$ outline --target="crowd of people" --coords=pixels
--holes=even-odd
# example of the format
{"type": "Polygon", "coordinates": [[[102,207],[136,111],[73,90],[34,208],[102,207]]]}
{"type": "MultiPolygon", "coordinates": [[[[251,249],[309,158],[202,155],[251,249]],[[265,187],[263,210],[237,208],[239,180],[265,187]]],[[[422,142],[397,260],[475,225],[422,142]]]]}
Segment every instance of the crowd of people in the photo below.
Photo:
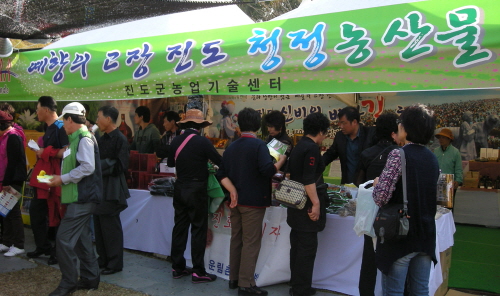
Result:
{"type": "MultiPolygon", "coordinates": [[[[220,155],[208,138],[201,135],[201,130],[211,125],[200,109],[188,109],[182,119],[177,112],[166,112],[163,119],[166,132],[161,138],[155,125],[150,123],[150,110],[142,105],[135,110],[135,122],[139,127],[131,145],[117,127],[118,110],[110,105],[99,108],[96,123],[101,132],[95,134],[87,128],[86,110],[82,104],[75,102],[66,105],[58,117],[56,100],[43,96],[37,102],[38,120],[46,124],[45,135],[38,140],[37,161],[30,180],[36,190],[30,208],[30,214],[36,249],[27,253],[28,257],[50,256],[48,264],[59,264],[62,275],[60,284],[50,295],[67,295],[78,289],[98,289],[100,276],[120,272],[123,268],[123,234],[119,213],[127,207],[128,189],[125,181],[130,150],[137,150],[141,153],[156,153],[159,158],[166,158],[168,166],[177,168],[173,202],[175,212],[171,254],[173,279],[190,276],[193,283],[213,282],[217,277],[206,272],[204,259],[208,225],[207,162],[219,167],[216,176],[227,192],[232,226],[231,231],[229,289],[238,289],[238,295],[267,295],[268,291],[256,286],[254,275],[262,234],[261,229],[265,211],[272,203],[271,178],[281,170],[289,174],[289,178],[304,185],[308,197],[304,209],[287,208],[287,222],[290,227],[290,295],[313,295],[312,278],[318,243],[318,233],[325,228],[328,198],[323,178],[324,168],[335,159],[341,160],[342,182],[359,184],[374,178],[374,200],[379,206],[400,202],[403,195],[401,183],[402,167],[399,146],[405,151],[410,223],[410,232],[406,238],[397,242],[378,243],[375,250],[370,237],[366,235],[359,284],[360,295],[374,295],[377,269],[382,270],[384,295],[403,295],[406,286],[412,295],[427,295],[431,264],[435,262],[435,239],[436,185],[440,167],[446,173],[459,175],[457,161],[458,150],[452,148],[453,135],[448,128],[435,135],[441,146],[434,153],[425,146],[433,137],[436,126],[434,111],[422,104],[406,107],[400,116],[389,112],[381,114],[373,128],[363,125],[357,108],[347,107],[339,112],[339,129],[331,146],[322,156],[320,147],[332,128],[329,119],[322,113],[312,113],[303,120],[304,135],[295,145],[287,135],[284,115],[277,110],[262,117],[255,109],[245,108],[239,112],[237,120],[242,135],[220,155]],[[266,145],[275,138],[288,145],[287,152],[274,162],[266,145]],[[190,228],[192,267],[187,267],[184,256],[190,228]],[[42,170],[53,177],[48,183],[37,182],[36,177],[42,170]],[[256,137],[260,128],[266,128],[269,134],[265,142],[256,137]],[[91,219],[94,225],[96,254],[92,246],[91,219]],[[51,232],[57,232],[55,243],[51,242],[51,232]]],[[[12,111],[0,111],[0,161],[10,173],[0,170],[0,179],[4,190],[20,190],[27,177],[24,150],[26,140],[22,129],[13,122],[12,111]]],[[[3,219],[3,235],[0,247],[6,257],[24,253],[24,239],[19,204],[3,219]]]]}

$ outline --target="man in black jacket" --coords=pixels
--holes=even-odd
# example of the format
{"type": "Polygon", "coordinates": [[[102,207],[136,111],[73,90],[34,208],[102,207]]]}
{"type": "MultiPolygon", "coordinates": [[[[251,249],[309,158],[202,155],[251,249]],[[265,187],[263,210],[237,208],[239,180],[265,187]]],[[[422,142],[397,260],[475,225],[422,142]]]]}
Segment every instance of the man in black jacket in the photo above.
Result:
{"type": "Polygon", "coordinates": [[[126,183],[125,172],[127,172],[129,161],[129,146],[126,138],[115,125],[120,112],[113,106],[103,106],[98,111],[97,123],[103,134],[98,141],[100,156],[103,185],[103,195],[101,203],[96,206],[96,210],[93,216],[94,221],[96,250],[99,256],[98,261],[100,267],[104,268],[101,272],[102,275],[106,275],[113,274],[122,270],[123,266],[123,232],[120,217],[120,212],[127,208],[127,203],[126,199],[131,197],[126,183]]]}
{"type": "MultiPolygon", "coordinates": [[[[373,180],[381,174],[385,166],[388,155],[392,150],[399,148],[396,144],[397,138],[398,126],[397,122],[398,116],[393,113],[384,113],[378,117],[376,124],[375,135],[377,144],[365,150],[361,154],[358,169],[357,179],[355,183],[357,186],[369,180],[373,180]]],[[[364,247],[358,288],[360,296],[374,296],[374,292],[376,283],[377,270],[375,252],[373,245],[372,237],[364,234],[364,247]]]]}
{"type": "Polygon", "coordinates": [[[341,129],[341,133],[336,133],[332,146],[324,153],[323,158],[325,165],[327,165],[337,158],[340,159],[342,175],[341,183],[344,184],[353,183],[355,180],[356,171],[360,157],[361,152],[372,145],[372,129],[371,129],[360,124],[360,115],[357,109],[349,106],[342,109],[339,113],[339,125],[341,129]]]}

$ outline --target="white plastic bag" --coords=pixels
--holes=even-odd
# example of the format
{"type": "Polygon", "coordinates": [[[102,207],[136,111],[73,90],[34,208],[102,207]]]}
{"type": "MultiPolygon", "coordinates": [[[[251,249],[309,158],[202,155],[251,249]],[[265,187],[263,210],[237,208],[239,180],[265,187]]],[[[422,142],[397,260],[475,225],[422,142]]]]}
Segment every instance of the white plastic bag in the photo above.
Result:
{"type": "Polygon", "coordinates": [[[355,220],[354,230],[358,236],[365,234],[372,237],[376,237],[373,227],[374,221],[379,208],[375,203],[372,196],[373,192],[373,186],[367,189],[366,186],[373,183],[373,180],[370,180],[359,186],[357,197],[357,202],[355,220]]]}

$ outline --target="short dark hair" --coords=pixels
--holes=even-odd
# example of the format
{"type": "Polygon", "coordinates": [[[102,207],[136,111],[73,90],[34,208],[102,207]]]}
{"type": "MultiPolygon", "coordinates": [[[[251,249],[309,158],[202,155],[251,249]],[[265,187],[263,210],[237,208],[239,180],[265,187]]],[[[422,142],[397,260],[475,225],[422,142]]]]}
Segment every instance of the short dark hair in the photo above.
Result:
{"type": "Polygon", "coordinates": [[[1,122],[0,125],[0,131],[3,131],[7,129],[13,125],[13,124],[12,120],[11,122],[1,122]]]}
{"type": "Polygon", "coordinates": [[[264,116],[264,119],[266,126],[271,127],[282,132],[286,132],[286,124],[285,126],[286,119],[283,113],[277,110],[273,110],[264,116]]]}
{"type": "Polygon", "coordinates": [[[348,121],[351,122],[356,119],[359,124],[360,120],[360,115],[358,109],[354,107],[350,106],[349,106],[342,109],[341,110],[338,114],[338,118],[340,119],[341,118],[345,115],[348,121]]]}
{"type": "Polygon", "coordinates": [[[140,107],[136,108],[135,112],[140,118],[142,115],[144,122],[149,123],[150,119],[150,110],[148,107],[144,106],[138,106],[140,107]]]}
{"type": "Polygon", "coordinates": [[[8,113],[12,115],[13,116],[15,114],[15,110],[13,106],[8,103],[2,103],[0,106],[0,110],[8,113]]]}
{"type": "Polygon", "coordinates": [[[169,111],[164,114],[163,119],[167,118],[167,121],[170,121],[174,120],[175,123],[178,124],[176,123],[180,121],[180,118],[179,113],[178,113],[174,111],[169,111]]]}
{"type": "Polygon", "coordinates": [[[303,125],[304,135],[309,135],[314,136],[319,135],[317,134],[321,132],[325,133],[327,132],[330,126],[330,121],[327,116],[321,113],[317,112],[316,113],[312,113],[307,116],[303,121],[303,125]]]}
{"type": "Polygon", "coordinates": [[[118,118],[119,112],[115,107],[108,105],[107,105],[99,108],[98,111],[102,112],[103,116],[108,117],[110,117],[113,123],[117,123],[116,122],[118,118]]]}
{"type": "Polygon", "coordinates": [[[57,112],[57,104],[55,100],[50,96],[42,96],[38,99],[38,103],[40,103],[40,106],[45,107],[52,111],[53,112],[57,112]]]}
{"type": "Polygon", "coordinates": [[[65,113],[63,116],[63,117],[66,121],[70,116],[72,120],[72,121],[78,124],[84,124],[86,123],[86,119],[85,116],[81,115],[65,113]]]}
{"type": "Polygon", "coordinates": [[[261,125],[261,115],[255,110],[251,108],[247,108],[242,109],[238,114],[238,124],[242,132],[250,131],[252,132],[256,132],[260,129],[261,125]]]}
{"type": "Polygon", "coordinates": [[[436,125],[436,121],[434,113],[431,109],[426,106],[422,104],[415,104],[404,109],[400,116],[402,126],[403,126],[407,135],[406,139],[414,143],[419,144],[426,145],[433,137],[436,125]]]}
{"type": "Polygon", "coordinates": [[[188,128],[199,130],[202,128],[202,124],[191,121],[186,122],[181,124],[181,129],[190,129],[188,128]]]}
{"type": "Polygon", "coordinates": [[[398,116],[394,113],[384,112],[377,118],[376,123],[375,133],[377,141],[382,140],[386,140],[393,141],[392,134],[393,132],[396,133],[398,132],[398,127],[397,122],[398,116]]]}

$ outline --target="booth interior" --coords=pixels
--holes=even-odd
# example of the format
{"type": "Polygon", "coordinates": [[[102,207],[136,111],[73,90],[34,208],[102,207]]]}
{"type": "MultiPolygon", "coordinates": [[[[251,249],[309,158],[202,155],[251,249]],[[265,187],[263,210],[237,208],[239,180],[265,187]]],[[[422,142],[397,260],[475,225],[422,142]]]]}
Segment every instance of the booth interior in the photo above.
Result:
{"type": "MultiPolygon", "coordinates": [[[[272,110],[280,110],[286,117],[287,132],[293,140],[302,137],[302,119],[312,112],[321,112],[327,115],[334,124],[328,139],[320,146],[323,151],[330,146],[338,129],[335,124],[339,110],[348,105],[358,106],[362,116],[361,123],[373,126],[378,116],[384,112],[400,113],[404,107],[417,102],[426,104],[436,111],[438,122],[436,133],[445,127],[450,128],[456,136],[453,145],[462,146],[460,137],[461,115],[466,109],[473,112],[472,124],[482,128],[487,121],[495,124],[488,130],[487,147],[481,147],[479,143],[474,143],[478,150],[472,159],[463,159],[464,177],[472,178],[478,182],[467,181],[458,189],[455,197],[441,204],[454,209],[454,213],[438,212],[436,223],[438,231],[436,253],[440,263],[433,268],[429,286],[432,295],[445,295],[455,230],[454,222],[500,227],[500,194],[495,182],[485,182],[487,176],[492,180],[498,179],[498,157],[481,158],[481,148],[490,148],[498,153],[500,134],[498,115],[500,108],[500,92],[493,90],[478,90],[474,91],[460,91],[413,93],[392,93],[344,94],[198,96],[194,99],[201,100],[205,117],[214,123],[202,132],[209,138],[220,153],[237,138],[237,113],[244,107],[254,108],[263,115],[272,110]]],[[[354,214],[348,202],[356,197],[356,189],[340,185],[340,166],[337,159],[324,172],[325,181],[330,184],[329,191],[330,198],[336,200],[336,206],[329,208],[326,230],[321,232],[313,286],[351,295],[358,295],[357,281],[363,251],[363,238],[357,236],[353,230],[354,214]],[[330,250],[336,250],[337,256],[329,256],[330,250]]],[[[169,256],[174,213],[171,196],[153,195],[148,190],[155,179],[173,177],[173,172],[154,154],[140,154],[131,150],[128,183],[131,197],[128,201],[129,207],[121,214],[125,239],[125,248],[169,256]]],[[[289,281],[288,236],[290,229],[286,222],[286,209],[282,207],[272,207],[267,210],[263,225],[262,248],[256,270],[257,284],[263,286],[289,281]]],[[[131,140],[138,128],[132,121],[137,106],[147,106],[151,111],[151,122],[164,134],[163,117],[166,111],[184,112],[189,97],[171,97],[146,100],[104,101],[85,102],[89,108],[87,119],[95,119],[99,108],[104,105],[114,105],[120,112],[117,124],[121,132],[131,140]]],[[[209,242],[207,242],[206,263],[210,271],[223,278],[228,278],[230,228],[229,209],[223,204],[209,216],[209,242]]],[[[23,218],[29,225],[29,216],[27,211],[32,193],[28,183],[24,191],[23,218]]],[[[34,112],[35,102],[14,102],[14,107],[20,112],[34,112]]],[[[35,140],[43,134],[43,126],[31,126],[35,129],[26,131],[27,138],[35,140]]],[[[33,166],[36,159],[31,150],[27,150],[29,165],[33,166]]],[[[264,126],[257,135],[265,140],[267,131],[264,126]]],[[[430,149],[440,148],[436,140],[428,144],[430,149]]],[[[380,281],[377,285],[377,295],[381,294],[380,281]]],[[[184,256],[190,258],[189,246],[184,256]]]]}

